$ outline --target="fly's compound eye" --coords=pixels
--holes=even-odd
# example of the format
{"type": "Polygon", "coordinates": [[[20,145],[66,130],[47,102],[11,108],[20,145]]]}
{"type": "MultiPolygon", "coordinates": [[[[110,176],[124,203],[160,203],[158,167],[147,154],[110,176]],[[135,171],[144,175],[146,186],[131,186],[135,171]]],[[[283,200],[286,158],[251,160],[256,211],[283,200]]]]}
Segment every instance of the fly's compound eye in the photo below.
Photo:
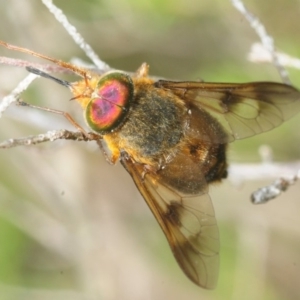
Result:
{"type": "Polygon", "coordinates": [[[131,77],[125,73],[117,72],[112,72],[102,77],[98,83],[97,87],[93,94],[93,97],[86,107],[85,115],[87,123],[93,131],[104,134],[111,132],[120,125],[121,125],[129,111],[129,107],[133,100],[134,86],[131,77]]]}

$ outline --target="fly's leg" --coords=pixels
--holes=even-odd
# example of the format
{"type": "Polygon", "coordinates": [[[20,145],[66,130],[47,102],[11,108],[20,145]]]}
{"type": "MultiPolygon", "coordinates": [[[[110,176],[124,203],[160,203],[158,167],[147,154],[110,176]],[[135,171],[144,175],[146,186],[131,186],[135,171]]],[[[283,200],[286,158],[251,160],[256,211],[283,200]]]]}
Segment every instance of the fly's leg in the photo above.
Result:
{"type": "Polygon", "coordinates": [[[101,137],[97,135],[92,133],[87,133],[82,127],[82,126],[77,123],[69,113],[62,111],[44,107],[42,107],[30,104],[19,99],[18,102],[19,105],[33,108],[53,113],[60,115],[61,115],[64,117],[76,128],[89,140],[93,140],[98,139],[101,137]]]}
{"type": "Polygon", "coordinates": [[[97,143],[104,156],[105,160],[111,165],[115,165],[115,164],[119,157],[119,152],[118,152],[114,154],[110,155],[106,152],[105,148],[102,143],[102,141],[103,140],[100,139],[96,140],[97,143]]]}

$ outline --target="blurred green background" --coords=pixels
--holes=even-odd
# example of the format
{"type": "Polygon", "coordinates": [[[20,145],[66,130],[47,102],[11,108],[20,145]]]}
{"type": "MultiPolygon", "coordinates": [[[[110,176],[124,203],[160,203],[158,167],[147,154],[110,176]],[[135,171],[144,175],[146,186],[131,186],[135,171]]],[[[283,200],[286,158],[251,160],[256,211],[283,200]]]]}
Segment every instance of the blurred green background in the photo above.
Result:
{"type": "MultiPolygon", "coordinates": [[[[120,165],[109,166],[96,146],[92,144],[62,141],[37,146],[0,150],[0,299],[90,299],[268,299],[299,299],[300,258],[299,183],[277,199],[265,205],[255,206],[248,200],[252,191],[272,181],[268,178],[263,182],[244,182],[237,186],[227,182],[210,190],[219,225],[221,240],[221,260],[219,284],[215,291],[205,291],[189,282],[176,264],[160,229],[129,177],[120,165]]],[[[116,69],[135,71],[143,61],[149,63],[151,75],[182,80],[196,80],[232,82],[242,82],[263,80],[280,81],[277,71],[271,65],[250,63],[246,58],[251,46],[258,38],[243,17],[232,6],[229,0],[173,0],[150,1],[126,0],[76,0],[70,1],[58,0],[53,2],[62,9],[72,23],[104,61],[116,69]]],[[[75,57],[87,60],[84,54],[39,0],[23,1],[0,1],[0,39],[67,61],[75,57]]],[[[297,57],[300,49],[300,1],[293,0],[253,1],[246,1],[248,8],[260,18],[274,38],[278,49],[297,57]]],[[[291,161],[299,159],[300,132],[298,116],[272,132],[235,143],[230,147],[229,155],[231,162],[259,162],[258,147],[265,143],[272,147],[276,161],[291,161]]],[[[52,129],[72,128],[62,117],[12,105],[0,120],[0,140],[45,132],[52,129]]],[[[23,99],[29,102],[70,112],[83,125],[80,108],[68,101],[72,95],[64,88],[44,79],[38,79],[23,95],[23,99]]],[[[0,71],[0,96],[8,94],[27,73],[24,69],[1,65],[0,71]]],[[[42,62],[30,56],[0,48],[0,55],[42,62]]],[[[299,71],[289,70],[293,84],[300,87],[299,71]]]]}

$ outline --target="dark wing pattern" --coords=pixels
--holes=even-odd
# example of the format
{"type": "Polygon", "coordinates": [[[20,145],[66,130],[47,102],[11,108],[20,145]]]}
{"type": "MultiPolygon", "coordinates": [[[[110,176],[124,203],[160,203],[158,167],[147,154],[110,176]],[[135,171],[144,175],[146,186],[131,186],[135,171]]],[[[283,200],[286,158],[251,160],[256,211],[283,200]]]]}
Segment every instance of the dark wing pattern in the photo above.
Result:
{"type": "Polygon", "coordinates": [[[160,80],[154,85],[170,90],[188,103],[206,111],[220,123],[228,137],[228,140],[221,140],[220,143],[224,143],[252,136],[264,132],[268,131],[278,126],[284,121],[290,118],[300,112],[300,92],[292,86],[279,83],[267,82],[257,82],[241,84],[213,83],[191,82],[176,82],[160,80]]]}
{"type": "Polygon", "coordinates": [[[217,283],[219,267],[219,234],[212,204],[209,196],[205,187],[203,193],[195,195],[185,195],[175,190],[164,184],[164,180],[155,174],[149,173],[144,174],[145,170],[142,164],[135,163],[129,158],[123,156],[121,160],[122,164],[132,177],[135,183],[164,232],[167,238],[174,255],[183,271],[193,282],[202,287],[209,289],[214,288],[217,283]]]}

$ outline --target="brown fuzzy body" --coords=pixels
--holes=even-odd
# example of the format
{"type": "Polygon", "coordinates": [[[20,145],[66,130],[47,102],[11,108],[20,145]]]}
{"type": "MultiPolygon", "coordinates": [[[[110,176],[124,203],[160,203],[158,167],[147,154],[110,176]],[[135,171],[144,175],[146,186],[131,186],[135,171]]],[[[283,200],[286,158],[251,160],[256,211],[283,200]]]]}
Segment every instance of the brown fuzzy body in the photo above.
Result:
{"type": "Polygon", "coordinates": [[[149,172],[156,172],[168,185],[177,190],[193,194],[200,192],[203,185],[203,176],[208,183],[226,177],[226,170],[225,145],[212,142],[224,133],[217,122],[210,115],[189,103],[185,102],[169,90],[155,87],[153,81],[147,78],[138,78],[134,80],[135,86],[135,99],[127,119],[122,126],[115,131],[103,137],[112,154],[113,160],[119,158],[122,151],[126,152],[135,162],[145,165],[145,169],[149,172]]]}

